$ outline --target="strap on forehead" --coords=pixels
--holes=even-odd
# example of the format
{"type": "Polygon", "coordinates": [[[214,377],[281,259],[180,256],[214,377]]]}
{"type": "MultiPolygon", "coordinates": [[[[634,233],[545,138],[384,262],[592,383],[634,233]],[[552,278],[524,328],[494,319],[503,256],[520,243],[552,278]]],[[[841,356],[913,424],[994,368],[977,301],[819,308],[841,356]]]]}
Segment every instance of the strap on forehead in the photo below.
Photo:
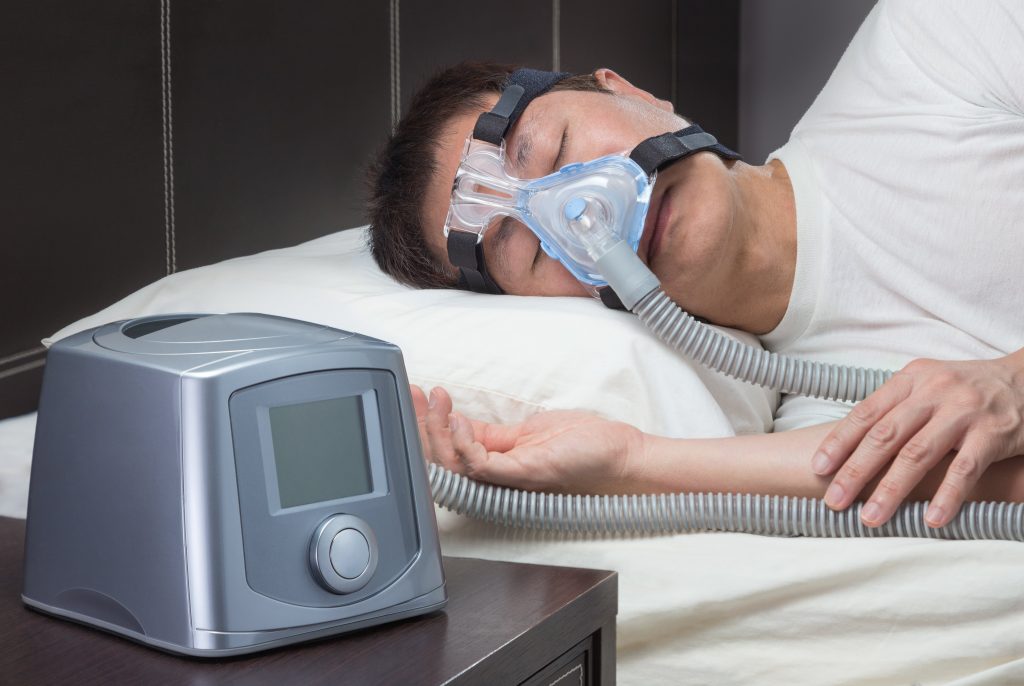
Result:
{"type": "MultiPolygon", "coordinates": [[[[523,68],[515,71],[506,79],[501,96],[495,106],[491,110],[480,115],[473,131],[473,138],[500,145],[505,136],[531,101],[547,92],[552,86],[572,75],[566,72],[551,72],[523,68]]],[[[458,288],[484,293],[503,294],[502,290],[488,273],[483,252],[483,245],[475,234],[452,230],[448,234],[447,249],[450,262],[459,269],[458,288]]]]}
{"type": "Polygon", "coordinates": [[[501,97],[492,110],[480,115],[473,132],[474,138],[498,145],[531,101],[547,92],[552,86],[572,75],[566,72],[552,72],[523,68],[515,71],[508,77],[503,87],[501,97]]]}

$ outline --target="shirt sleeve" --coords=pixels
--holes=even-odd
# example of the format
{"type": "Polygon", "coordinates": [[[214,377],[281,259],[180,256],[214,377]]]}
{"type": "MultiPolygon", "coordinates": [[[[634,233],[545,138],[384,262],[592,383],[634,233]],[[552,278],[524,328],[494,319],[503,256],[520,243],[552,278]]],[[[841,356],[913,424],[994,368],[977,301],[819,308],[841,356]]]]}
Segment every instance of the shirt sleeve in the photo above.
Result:
{"type": "Polygon", "coordinates": [[[808,427],[845,418],[853,408],[853,403],[815,398],[809,398],[796,395],[785,395],[776,411],[773,432],[781,432],[808,427]]]}
{"type": "Polygon", "coordinates": [[[1024,27],[1024,2],[1016,0],[890,0],[883,5],[883,12],[898,44],[926,77],[958,98],[982,108],[994,108],[1024,117],[1024,27]]]}

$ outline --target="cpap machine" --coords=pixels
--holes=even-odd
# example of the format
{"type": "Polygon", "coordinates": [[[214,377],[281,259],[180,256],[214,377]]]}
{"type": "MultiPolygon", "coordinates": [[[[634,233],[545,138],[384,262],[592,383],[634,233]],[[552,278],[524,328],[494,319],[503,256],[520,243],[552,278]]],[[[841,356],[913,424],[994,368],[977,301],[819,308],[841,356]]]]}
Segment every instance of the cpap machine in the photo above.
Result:
{"type": "Polygon", "coordinates": [[[447,599],[434,513],[402,356],[397,347],[365,336],[293,320],[254,314],[155,316],[107,325],[60,340],[49,351],[39,409],[28,504],[23,602],[36,610],[100,628],[169,652],[205,657],[237,655],[331,635],[442,609],[447,599]]]}

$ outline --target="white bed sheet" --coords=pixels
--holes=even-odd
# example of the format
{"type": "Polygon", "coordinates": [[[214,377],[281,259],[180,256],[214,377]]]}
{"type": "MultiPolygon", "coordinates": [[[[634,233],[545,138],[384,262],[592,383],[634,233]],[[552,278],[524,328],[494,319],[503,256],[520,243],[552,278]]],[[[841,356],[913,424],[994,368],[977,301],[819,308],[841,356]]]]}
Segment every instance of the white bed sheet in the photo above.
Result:
{"type": "MultiPolygon", "coordinates": [[[[689,534],[663,537],[583,540],[505,530],[438,511],[443,553],[449,555],[606,569],[619,571],[618,676],[620,684],[959,684],[1024,684],[1024,544],[1003,542],[956,542],[903,539],[837,540],[772,538],[738,534],[689,534]]],[[[0,421],[0,515],[25,517],[35,414],[0,421]]]]}

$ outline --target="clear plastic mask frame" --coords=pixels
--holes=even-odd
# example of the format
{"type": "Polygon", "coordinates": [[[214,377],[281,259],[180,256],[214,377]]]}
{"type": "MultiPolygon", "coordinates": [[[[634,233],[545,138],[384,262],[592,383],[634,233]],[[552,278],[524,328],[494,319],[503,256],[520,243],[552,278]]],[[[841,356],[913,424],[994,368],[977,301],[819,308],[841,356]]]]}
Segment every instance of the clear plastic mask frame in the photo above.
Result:
{"type": "Polygon", "coordinates": [[[624,153],[608,155],[586,162],[569,164],[551,174],[535,179],[519,179],[509,172],[504,141],[498,145],[468,137],[453,183],[450,205],[444,227],[445,238],[453,230],[476,234],[478,243],[483,240],[486,231],[503,217],[509,216],[523,223],[540,239],[542,249],[549,255],[558,260],[580,281],[592,287],[608,285],[598,272],[587,247],[572,230],[566,217],[566,206],[581,199],[595,209],[604,230],[627,242],[635,252],[640,241],[655,179],[624,153]]]}

